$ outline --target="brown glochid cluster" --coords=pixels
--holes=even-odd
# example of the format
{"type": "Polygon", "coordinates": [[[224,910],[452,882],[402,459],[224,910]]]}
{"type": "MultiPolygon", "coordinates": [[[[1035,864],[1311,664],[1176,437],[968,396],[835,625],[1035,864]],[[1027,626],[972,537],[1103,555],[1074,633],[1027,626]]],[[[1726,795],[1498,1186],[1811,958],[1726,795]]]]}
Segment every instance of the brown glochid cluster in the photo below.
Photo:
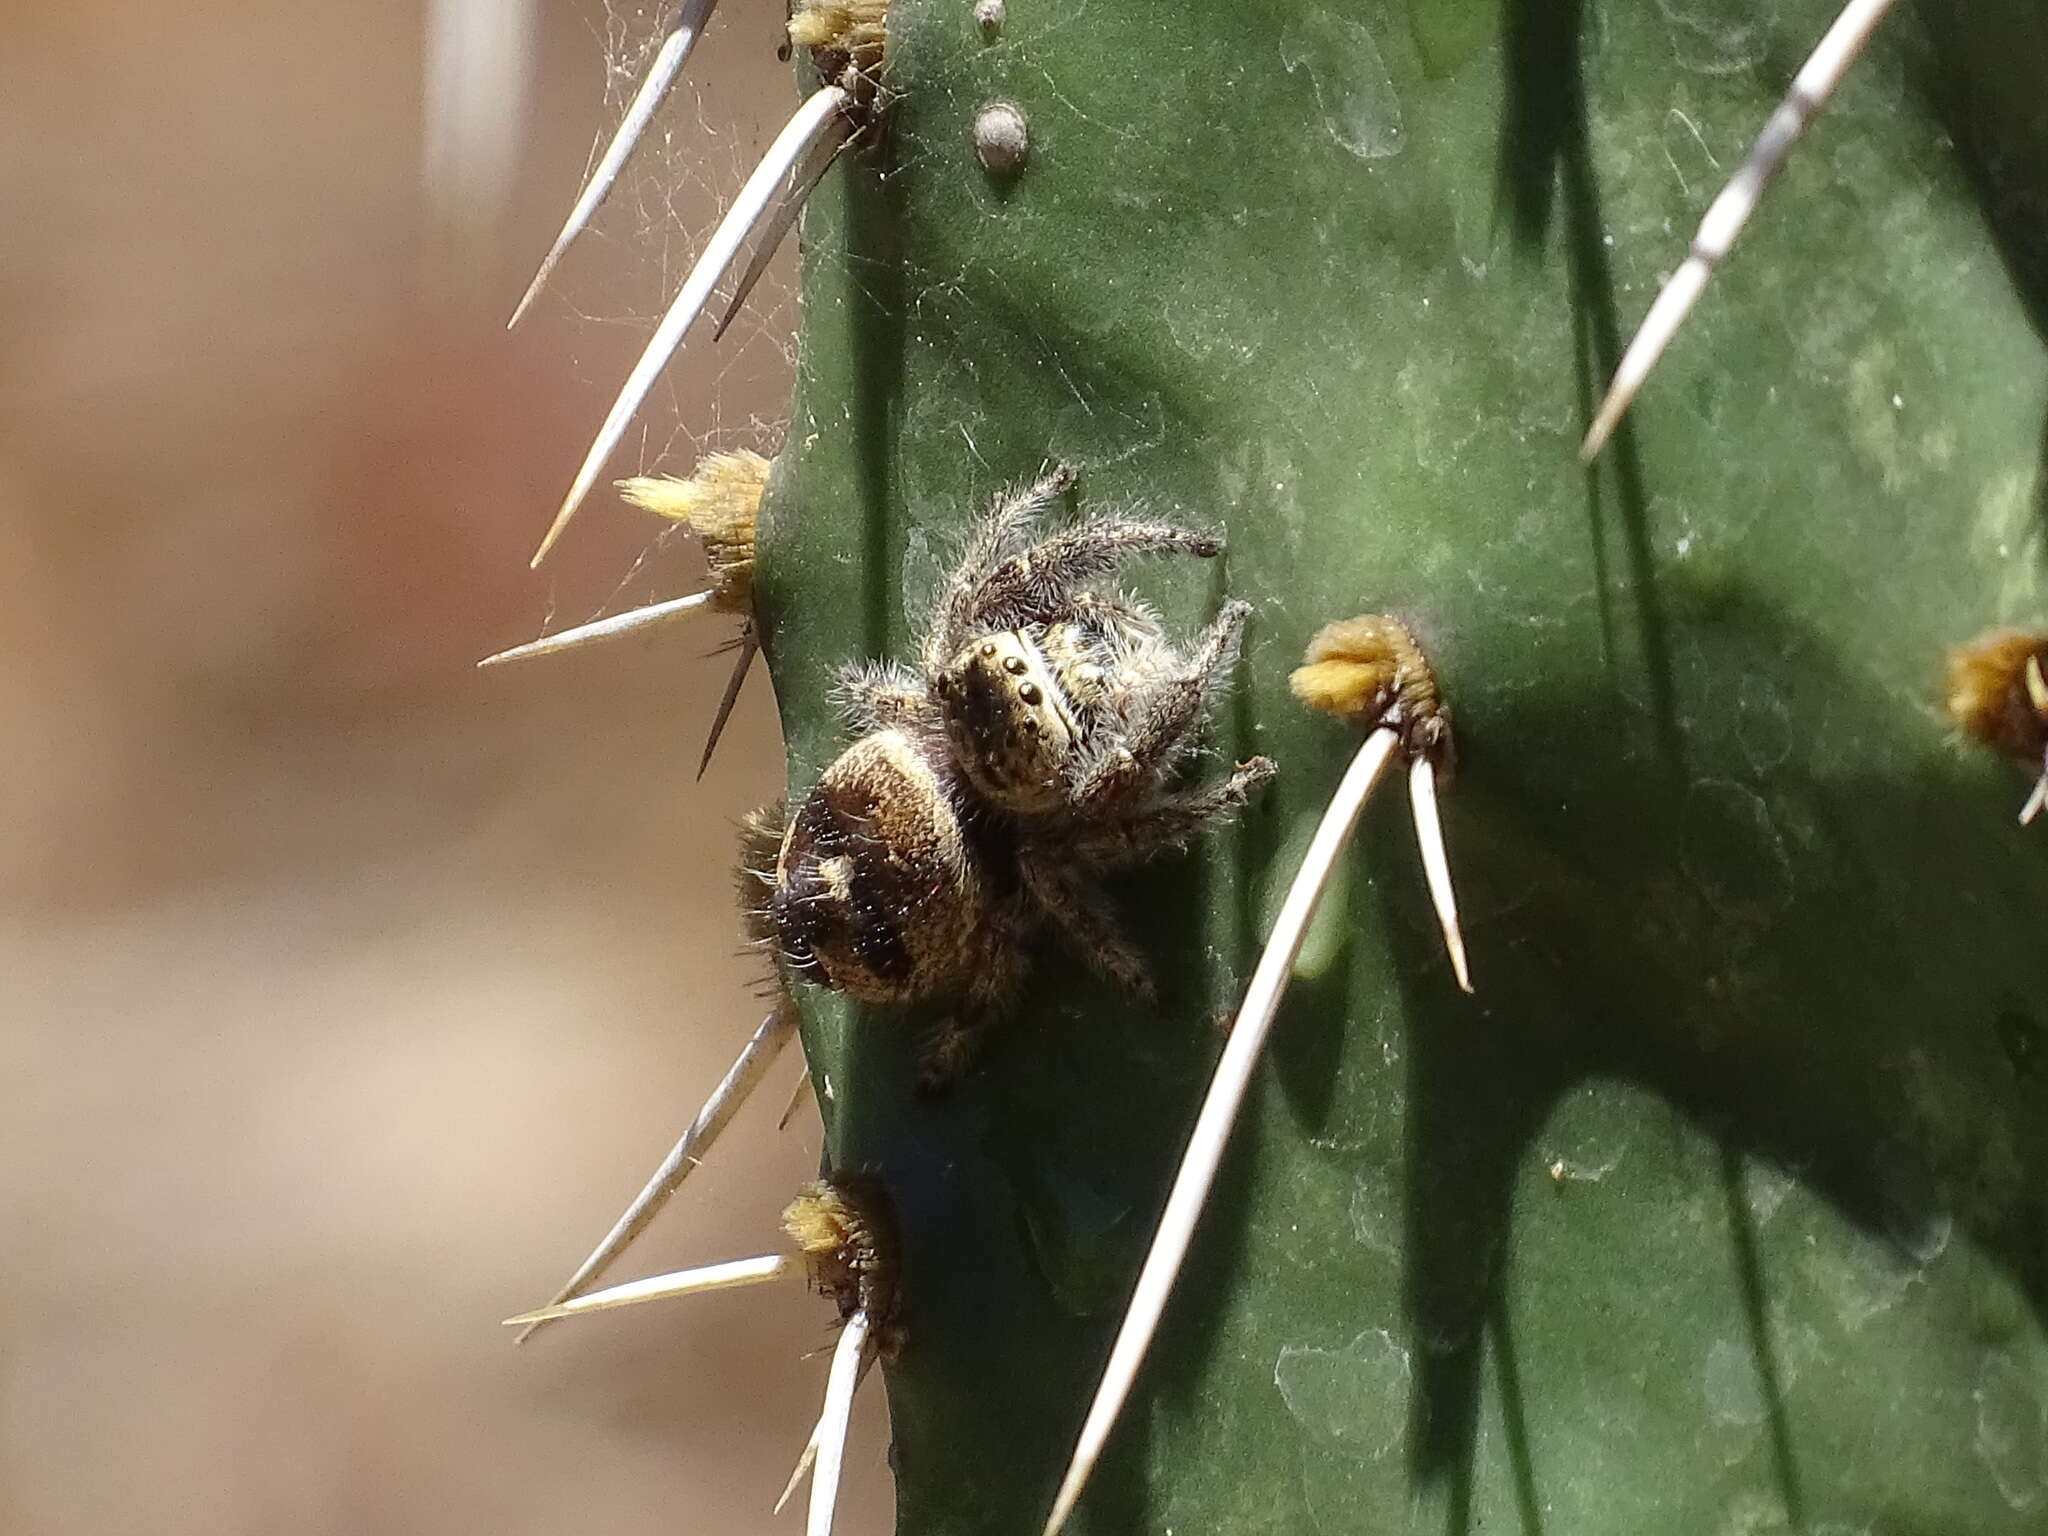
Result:
{"type": "Polygon", "coordinates": [[[843,1320],[862,1310],[867,1313],[874,1336],[886,1356],[901,1343],[898,1318],[900,1241],[893,1205],[882,1183],[871,1175],[841,1173],[807,1184],[781,1214],[784,1229],[805,1257],[813,1289],[833,1300],[843,1320]]]}
{"type": "Polygon", "coordinates": [[[888,0],[800,0],[788,21],[788,34],[792,42],[814,52],[821,72],[828,80],[835,80],[849,67],[870,80],[878,74],[884,62],[888,43],[888,0]]]}
{"type": "Polygon", "coordinates": [[[2034,762],[2048,746],[2048,651],[2048,632],[2007,628],[1992,631],[1948,651],[1946,705],[1953,723],[1969,737],[2008,755],[2034,762]]]}

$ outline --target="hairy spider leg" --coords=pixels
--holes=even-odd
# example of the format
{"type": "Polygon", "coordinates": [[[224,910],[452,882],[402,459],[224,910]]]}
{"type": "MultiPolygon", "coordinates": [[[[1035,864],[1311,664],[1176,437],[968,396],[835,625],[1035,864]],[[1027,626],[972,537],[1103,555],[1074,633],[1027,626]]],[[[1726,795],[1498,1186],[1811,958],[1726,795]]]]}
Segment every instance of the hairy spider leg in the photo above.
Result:
{"type": "Polygon", "coordinates": [[[1191,732],[1236,662],[1251,604],[1240,600],[1227,603],[1205,633],[1203,645],[1186,669],[1142,686],[1124,732],[1085,765],[1073,788],[1072,801],[1082,814],[1098,814],[1143,792],[1183,750],[1191,732]]]}
{"type": "Polygon", "coordinates": [[[834,701],[850,728],[863,735],[880,730],[921,724],[933,714],[922,679],[908,668],[893,662],[854,663],[841,669],[833,691],[834,701]]]}
{"type": "Polygon", "coordinates": [[[991,570],[1042,511],[1075,486],[1079,473],[1071,466],[1060,462],[1049,467],[1034,483],[998,497],[962,552],[951,579],[946,584],[925,643],[923,661],[927,676],[936,677],[962,646],[985,627],[979,621],[977,593],[991,570]]]}
{"type": "Polygon", "coordinates": [[[1230,816],[1242,808],[1253,791],[1274,777],[1275,765],[1266,757],[1255,757],[1235,767],[1229,778],[1206,788],[1163,797],[1117,819],[1090,826],[1087,831],[1065,842],[1074,855],[1093,867],[1107,869],[1132,865],[1186,846],[1207,824],[1230,816]]]}
{"type": "Polygon", "coordinates": [[[1211,559],[1223,549],[1220,537],[1165,523],[1101,519],[1061,531],[996,566],[976,585],[972,598],[973,628],[962,630],[962,644],[978,630],[1007,629],[1054,614],[1060,606],[1060,594],[1090,578],[1107,573],[1125,560],[1151,554],[1180,553],[1211,559]]]}
{"type": "Polygon", "coordinates": [[[1020,857],[1019,866],[1025,890],[1036,906],[1052,919],[1070,945],[1079,952],[1098,973],[1149,1005],[1156,1002],[1156,989],[1139,952],[1122,931],[1108,905],[1083,874],[1056,848],[1042,852],[1028,852],[1020,857]]]}
{"type": "Polygon", "coordinates": [[[931,1024],[918,1048],[916,1091],[927,1096],[945,1091],[966,1071],[984,1038],[1014,999],[1026,971],[1019,936],[1023,917],[1013,908],[995,914],[982,954],[971,973],[965,997],[958,1006],[931,1024]]]}

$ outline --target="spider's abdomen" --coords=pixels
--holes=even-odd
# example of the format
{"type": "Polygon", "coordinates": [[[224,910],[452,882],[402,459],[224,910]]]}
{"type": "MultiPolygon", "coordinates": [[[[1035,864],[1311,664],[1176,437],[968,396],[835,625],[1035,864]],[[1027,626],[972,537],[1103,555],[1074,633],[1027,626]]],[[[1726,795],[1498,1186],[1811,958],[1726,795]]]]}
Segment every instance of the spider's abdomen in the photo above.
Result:
{"type": "Polygon", "coordinates": [[[799,974],[864,1001],[903,1003],[938,995],[957,987],[991,914],[986,880],[938,767],[904,732],[885,729],[861,738],[834,761],[792,817],[778,856],[769,912],[785,959],[799,974]]]}

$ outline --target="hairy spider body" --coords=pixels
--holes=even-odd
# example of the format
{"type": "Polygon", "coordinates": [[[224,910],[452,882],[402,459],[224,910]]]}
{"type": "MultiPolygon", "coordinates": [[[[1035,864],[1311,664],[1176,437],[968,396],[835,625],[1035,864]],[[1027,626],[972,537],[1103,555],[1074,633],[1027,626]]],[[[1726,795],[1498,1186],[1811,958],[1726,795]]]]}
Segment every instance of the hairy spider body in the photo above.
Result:
{"type": "Polygon", "coordinates": [[[850,667],[841,676],[842,705],[860,738],[833,762],[787,824],[767,906],[782,956],[797,974],[870,1003],[956,1002],[964,1015],[941,1030],[926,1066],[932,1080],[956,1071],[976,1024],[1000,1012],[1024,975],[1023,940],[1048,921],[1102,974],[1145,999],[1153,992],[1141,957],[1119,931],[1093,876],[1183,845],[1208,823],[1233,813],[1273,767],[1259,757],[1209,787],[1176,791],[1167,782],[1194,748],[1197,729],[1235,662],[1249,604],[1228,602],[1190,654],[1182,654],[1142,602],[1086,585],[1131,557],[1161,552],[1212,558],[1222,547],[1214,536],[1159,522],[1103,517],[1031,539],[1037,516],[1073,486],[1074,472],[1062,466],[993,504],[940,592],[914,668],[892,663],[850,667]]]}
{"type": "Polygon", "coordinates": [[[971,968],[1003,897],[990,886],[991,859],[973,845],[952,762],[901,730],[886,729],[863,736],[828,768],[788,825],[779,855],[770,907],[783,956],[798,974],[867,1002],[907,1001],[935,994],[971,968]]]}

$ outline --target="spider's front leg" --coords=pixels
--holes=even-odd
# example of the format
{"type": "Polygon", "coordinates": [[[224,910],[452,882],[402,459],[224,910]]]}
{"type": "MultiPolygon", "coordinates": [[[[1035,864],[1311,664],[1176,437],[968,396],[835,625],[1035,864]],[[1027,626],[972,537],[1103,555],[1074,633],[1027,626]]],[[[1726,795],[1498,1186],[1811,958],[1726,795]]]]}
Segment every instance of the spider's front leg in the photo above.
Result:
{"type": "Polygon", "coordinates": [[[971,622],[975,629],[1003,629],[1053,616],[1063,610],[1077,584],[1111,571],[1123,561],[1143,555],[1177,553],[1208,559],[1220,554],[1223,544],[1218,536],[1166,523],[1107,518],[1062,531],[1000,563],[973,589],[971,622]]]}
{"type": "Polygon", "coordinates": [[[1102,822],[1068,844],[1076,856],[1095,868],[1114,868],[1133,864],[1183,847],[1211,823],[1229,818],[1244,806],[1252,792],[1273,777],[1276,765],[1266,757],[1255,757],[1235,767],[1228,779],[1207,788],[1162,798],[1129,815],[1102,822]]]}
{"type": "Polygon", "coordinates": [[[991,570],[1043,510],[1071,490],[1078,480],[1078,471],[1071,465],[1055,462],[1032,484],[1000,496],[975,530],[942,594],[923,648],[923,664],[928,675],[934,676],[982,626],[978,622],[979,593],[991,570]]]}
{"type": "Polygon", "coordinates": [[[908,668],[887,661],[847,665],[840,670],[833,691],[833,700],[843,719],[859,736],[880,730],[919,725],[931,719],[932,707],[922,680],[908,668]]]}
{"type": "Polygon", "coordinates": [[[1140,686],[1124,728],[1108,735],[1077,773],[1069,799],[1082,816],[1099,815],[1141,794],[1160,779],[1184,749],[1188,735],[1235,665],[1251,604],[1241,601],[1227,603],[1205,634],[1201,649],[1185,669],[1140,686]]]}

